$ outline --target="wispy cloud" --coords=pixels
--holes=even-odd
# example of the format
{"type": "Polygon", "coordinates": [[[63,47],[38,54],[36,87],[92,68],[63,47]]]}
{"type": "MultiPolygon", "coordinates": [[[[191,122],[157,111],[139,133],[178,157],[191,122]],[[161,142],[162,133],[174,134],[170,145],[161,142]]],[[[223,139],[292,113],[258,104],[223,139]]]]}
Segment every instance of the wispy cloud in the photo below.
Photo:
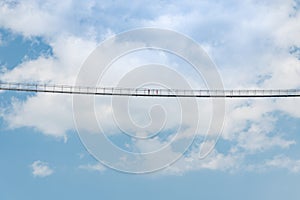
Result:
{"type": "Polygon", "coordinates": [[[81,169],[89,171],[93,171],[102,172],[106,170],[106,167],[101,164],[102,163],[98,163],[96,164],[91,164],[81,165],[80,164],[79,169],[81,169]]]}
{"type": "Polygon", "coordinates": [[[276,156],[272,159],[265,162],[265,167],[270,168],[274,168],[285,169],[290,171],[294,173],[299,173],[300,171],[300,160],[294,160],[284,155],[279,155],[277,156],[276,156]]]}
{"type": "Polygon", "coordinates": [[[264,172],[270,170],[275,170],[273,169],[280,170],[286,170],[292,173],[300,173],[300,160],[298,160],[294,158],[290,158],[289,156],[282,154],[278,155],[277,155],[270,159],[266,159],[266,160],[258,164],[253,164],[246,166],[245,167],[246,170],[258,172],[264,172]]]}

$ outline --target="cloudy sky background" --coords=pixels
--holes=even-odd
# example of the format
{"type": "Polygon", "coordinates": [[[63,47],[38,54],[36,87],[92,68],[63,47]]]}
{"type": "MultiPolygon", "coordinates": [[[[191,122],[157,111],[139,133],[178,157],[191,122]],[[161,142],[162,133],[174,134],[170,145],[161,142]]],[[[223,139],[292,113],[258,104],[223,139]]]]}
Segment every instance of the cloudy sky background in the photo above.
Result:
{"type": "MultiPolygon", "coordinates": [[[[0,92],[0,117],[0,151],[1,155],[0,174],[0,197],[4,199],[35,198],[52,199],[60,195],[75,199],[87,196],[91,198],[110,197],[132,197],[151,199],[161,197],[177,199],[207,197],[205,198],[258,199],[298,199],[300,195],[298,188],[300,175],[299,136],[300,109],[296,108],[300,100],[295,98],[288,99],[226,100],[226,119],[221,137],[215,148],[205,160],[197,160],[199,145],[194,145],[183,158],[170,167],[155,174],[140,176],[134,176],[113,171],[96,162],[87,152],[77,136],[73,119],[72,96],[41,94],[27,94],[11,92],[0,92]]],[[[30,82],[34,81],[65,84],[74,84],[81,66],[90,53],[106,38],[127,30],[143,27],[165,28],[177,31],[191,37],[203,47],[216,64],[223,80],[224,87],[229,89],[256,88],[277,89],[300,88],[300,2],[296,0],[230,1],[134,1],[130,2],[116,1],[111,2],[91,1],[35,1],[31,0],[17,1],[1,0],[0,5],[0,80],[5,81],[30,82]]],[[[134,66],[155,61],[172,66],[184,74],[195,87],[202,85],[203,80],[195,83],[196,77],[191,76],[186,70],[188,66],[176,64],[174,60],[162,53],[144,52],[120,60],[112,68],[106,79],[108,85],[134,66]]],[[[111,109],[107,98],[103,98],[97,103],[98,117],[105,125],[105,129],[117,143],[121,138],[115,138],[119,130],[114,128],[111,109]]],[[[145,143],[135,142],[120,144],[138,151],[151,150],[163,143],[158,139],[145,143]]],[[[138,115],[149,102],[137,101],[132,108],[133,118],[143,125],[150,119],[138,115]]],[[[200,118],[204,125],[208,120],[210,101],[199,100],[201,110],[203,114],[200,118]]],[[[165,106],[166,110],[171,110],[176,101],[169,102],[162,100],[155,102],[153,99],[152,104],[159,103],[165,106]]],[[[167,130],[177,127],[178,118],[169,116],[167,130]]],[[[184,125],[190,125],[187,120],[184,125]]]]}

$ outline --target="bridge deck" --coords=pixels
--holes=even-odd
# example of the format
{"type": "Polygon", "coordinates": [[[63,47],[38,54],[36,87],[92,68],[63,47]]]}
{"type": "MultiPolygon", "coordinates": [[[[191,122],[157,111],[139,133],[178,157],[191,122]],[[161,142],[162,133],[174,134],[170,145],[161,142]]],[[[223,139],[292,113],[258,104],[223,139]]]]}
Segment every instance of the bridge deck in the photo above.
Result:
{"type": "Polygon", "coordinates": [[[143,88],[119,88],[97,87],[74,86],[66,85],[50,85],[46,84],[14,83],[0,82],[0,90],[20,91],[29,92],[42,92],[49,93],[72,94],[97,95],[105,95],[128,96],[158,97],[181,97],[214,98],[252,98],[275,97],[300,97],[300,89],[260,89],[238,90],[193,90],[171,89],[165,89],[143,88]]]}

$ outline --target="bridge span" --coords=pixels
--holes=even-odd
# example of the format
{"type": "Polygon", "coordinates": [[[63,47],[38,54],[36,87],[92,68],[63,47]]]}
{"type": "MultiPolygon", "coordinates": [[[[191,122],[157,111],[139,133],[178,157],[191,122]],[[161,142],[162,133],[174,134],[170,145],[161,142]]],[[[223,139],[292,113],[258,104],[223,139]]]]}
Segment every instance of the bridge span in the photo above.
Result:
{"type": "Polygon", "coordinates": [[[212,90],[203,89],[195,90],[172,89],[150,88],[126,88],[104,87],[73,86],[69,85],[46,84],[26,83],[0,82],[0,90],[12,91],[33,92],[53,93],[66,94],[98,95],[121,96],[151,97],[185,97],[208,98],[249,98],[292,97],[300,97],[300,89],[252,89],[212,90]]]}

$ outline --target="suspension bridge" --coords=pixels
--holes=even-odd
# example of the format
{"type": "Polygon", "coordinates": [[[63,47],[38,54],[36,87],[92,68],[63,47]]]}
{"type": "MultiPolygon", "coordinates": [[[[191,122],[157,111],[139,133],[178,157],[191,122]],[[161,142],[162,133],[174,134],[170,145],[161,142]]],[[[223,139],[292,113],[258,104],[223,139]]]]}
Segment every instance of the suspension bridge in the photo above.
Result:
{"type": "Polygon", "coordinates": [[[105,87],[72,86],[70,85],[43,84],[31,83],[22,83],[4,82],[0,82],[0,90],[12,91],[33,92],[68,94],[96,95],[124,96],[157,97],[185,97],[208,98],[250,98],[285,97],[300,97],[300,89],[259,89],[225,90],[193,90],[173,89],[139,88],[127,88],[105,87]]]}

